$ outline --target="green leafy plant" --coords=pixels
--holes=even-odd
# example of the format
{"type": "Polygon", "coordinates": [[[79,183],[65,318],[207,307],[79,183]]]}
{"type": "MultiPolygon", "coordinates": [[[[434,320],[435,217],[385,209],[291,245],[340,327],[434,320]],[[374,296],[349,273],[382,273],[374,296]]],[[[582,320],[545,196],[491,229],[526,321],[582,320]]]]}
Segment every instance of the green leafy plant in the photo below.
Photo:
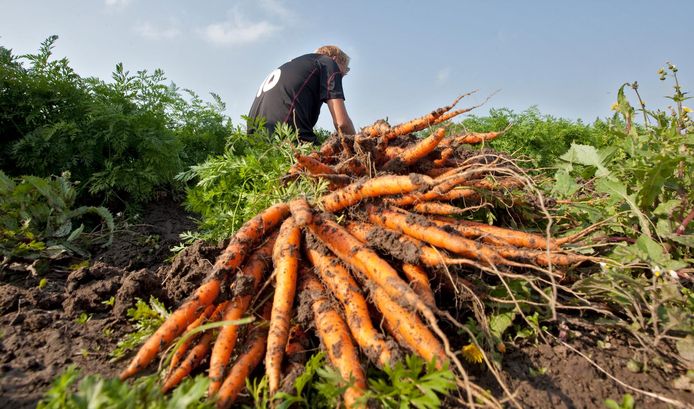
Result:
{"type": "Polygon", "coordinates": [[[157,375],[141,376],[132,383],[126,383],[116,379],[110,379],[95,375],[86,376],[78,383],[80,375],[79,370],[73,365],[55,380],[51,388],[37,405],[37,409],[76,409],[99,408],[103,409],[132,408],[164,409],[177,408],[205,409],[214,407],[214,402],[205,399],[209,381],[206,376],[198,376],[194,378],[188,378],[169,395],[162,395],[157,375]]]}
{"type": "Polygon", "coordinates": [[[134,307],[127,310],[127,315],[134,326],[134,331],[126,335],[118,342],[116,347],[110,354],[113,361],[120,359],[128,352],[139,346],[154,333],[170,314],[166,307],[154,297],[150,297],[149,304],[139,298],[134,307]]]}
{"type": "Polygon", "coordinates": [[[85,257],[89,255],[88,248],[96,244],[108,245],[111,241],[114,225],[112,215],[105,207],[87,206],[76,206],[76,191],[68,173],[58,177],[42,178],[34,176],[26,176],[16,179],[10,178],[0,170],[0,254],[4,259],[0,266],[16,258],[33,260],[41,258],[57,258],[65,254],[85,257]],[[84,219],[89,214],[96,215],[101,223],[106,226],[107,234],[102,235],[85,232],[86,226],[97,229],[102,224],[84,219]]]}
{"type": "Polygon", "coordinates": [[[491,109],[488,116],[472,116],[465,119],[451,128],[450,133],[501,131],[511,125],[507,132],[501,137],[491,141],[484,145],[498,151],[518,154],[529,161],[519,163],[530,168],[547,167],[553,165],[557,157],[566,151],[572,143],[587,144],[602,146],[608,143],[603,131],[605,126],[604,122],[596,120],[594,124],[590,125],[541,114],[537,108],[533,107],[522,112],[517,113],[509,109],[491,109]]]}
{"type": "Polygon", "coordinates": [[[370,376],[368,397],[378,402],[382,407],[389,408],[415,407],[425,409],[437,408],[441,406],[439,395],[446,395],[455,388],[455,378],[451,370],[446,367],[438,370],[434,362],[425,363],[422,359],[414,355],[409,355],[403,360],[397,363],[391,368],[385,368],[383,377],[377,376],[370,376]]]}
{"type": "Polygon", "coordinates": [[[227,148],[223,155],[211,157],[203,163],[195,166],[177,176],[178,180],[187,184],[194,183],[187,191],[186,208],[201,215],[199,237],[210,239],[223,239],[237,229],[241,224],[272,204],[281,201],[285,201],[300,194],[315,196],[325,187],[325,183],[317,183],[303,178],[283,183],[282,178],[290,168],[295,152],[305,152],[312,148],[306,145],[297,145],[297,135],[296,130],[285,125],[278,126],[274,134],[269,134],[262,125],[258,125],[254,134],[248,135],[244,129],[237,127],[231,135],[227,148]]]}
{"type": "MultiPolygon", "coordinates": [[[[625,83],[619,88],[613,109],[615,113],[605,132],[613,142],[608,148],[574,144],[560,159],[553,189],[554,195],[568,199],[560,209],[566,220],[582,221],[586,224],[602,223],[602,238],[615,243],[602,266],[602,270],[577,282],[573,287],[591,298],[611,305],[617,319],[614,324],[628,329],[647,350],[666,355],[667,349],[658,347],[666,339],[675,340],[677,345],[686,345],[685,340],[694,335],[694,310],[690,291],[680,280],[680,273],[686,273],[694,260],[694,227],[690,222],[694,214],[694,154],[694,124],[689,116],[691,110],[683,104],[688,98],[677,80],[677,68],[669,62],[667,67],[659,71],[662,80],[671,77],[674,82],[674,93],[669,99],[674,103],[665,110],[650,110],[640,97],[638,83],[625,83]],[[635,106],[630,103],[626,92],[631,88],[638,102],[635,106]]],[[[680,355],[684,356],[683,349],[678,348],[680,355]]]]}
{"type": "Polygon", "coordinates": [[[52,36],[42,43],[38,53],[15,57],[8,49],[0,48],[0,110],[4,113],[0,118],[0,166],[10,175],[31,174],[44,177],[70,171],[75,179],[81,182],[79,194],[82,200],[104,200],[129,204],[150,200],[157,191],[169,188],[175,182],[173,177],[187,166],[202,160],[209,154],[222,152],[232,122],[223,113],[224,105],[216,94],[212,103],[206,103],[189,90],[182,91],[173,84],[167,84],[163,71],[155,70],[151,73],[144,70],[131,74],[122,63],[117,64],[110,82],[94,78],[82,78],[71,68],[68,59],[52,59],[52,50],[58,36],[52,36]]]}

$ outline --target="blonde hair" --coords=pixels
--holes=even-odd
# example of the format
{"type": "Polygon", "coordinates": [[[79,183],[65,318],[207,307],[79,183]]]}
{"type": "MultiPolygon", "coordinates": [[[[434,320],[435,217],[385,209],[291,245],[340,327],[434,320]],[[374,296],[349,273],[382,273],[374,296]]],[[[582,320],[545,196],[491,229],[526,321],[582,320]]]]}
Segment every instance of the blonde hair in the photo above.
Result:
{"type": "Polygon", "coordinates": [[[349,67],[350,57],[338,47],[333,45],[326,45],[319,48],[314,52],[328,56],[334,59],[338,65],[345,67],[349,67]]]}

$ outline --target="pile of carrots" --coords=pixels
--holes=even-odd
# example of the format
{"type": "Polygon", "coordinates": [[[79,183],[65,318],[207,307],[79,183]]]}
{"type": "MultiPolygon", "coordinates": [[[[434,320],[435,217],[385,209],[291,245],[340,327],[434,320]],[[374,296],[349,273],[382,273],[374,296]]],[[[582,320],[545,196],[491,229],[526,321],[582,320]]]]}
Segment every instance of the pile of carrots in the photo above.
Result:
{"type": "Polygon", "coordinates": [[[177,343],[162,388],[168,392],[204,362],[209,363],[210,395],[221,409],[231,406],[245,386],[246,378],[263,362],[271,395],[285,388],[293,368],[302,367],[312,340],[318,339],[332,366],[350,383],[343,395],[344,407],[362,407],[367,386],[364,368],[368,363],[381,368],[394,364],[406,352],[415,353],[440,368],[451,365],[465,385],[469,402],[495,400],[468,380],[464,368],[439,325],[439,320],[456,321],[446,309],[437,305],[437,285],[461,292],[475,293],[475,286],[464,275],[466,271],[492,275],[500,271],[539,275],[545,282],[562,280],[562,268],[586,261],[587,257],[562,250],[561,246],[578,239],[580,235],[558,239],[467,220],[464,216],[489,204],[487,195],[503,196],[514,189],[528,188],[530,181],[513,162],[503,155],[466,149],[465,145],[480,143],[500,136],[506,131],[447,135],[447,127],[438,125],[470,109],[452,110],[460,98],[452,104],[411,121],[392,127],[382,120],[354,135],[334,135],[311,155],[297,155],[297,162],[287,175],[287,179],[303,175],[327,181],[330,192],[314,200],[301,197],[269,207],[242,226],[219,257],[207,279],[144,344],[120,377],[124,380],[143,370],[182,335],[184,340],[177,343]],[[206,323],[238,320],[250,314],[258,318],[250,325],[226,325],[201,331],[195,329],[206,323]],[[433,128],[427,138],[418,138],[417,131],[433,128]]]}

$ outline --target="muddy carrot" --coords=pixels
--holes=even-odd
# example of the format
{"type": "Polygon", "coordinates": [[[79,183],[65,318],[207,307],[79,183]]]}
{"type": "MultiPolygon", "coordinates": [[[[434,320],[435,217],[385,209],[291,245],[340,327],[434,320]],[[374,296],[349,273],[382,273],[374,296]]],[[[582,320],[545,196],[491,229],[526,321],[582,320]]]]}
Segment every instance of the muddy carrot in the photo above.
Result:
{"type": "Polygon", "coordinates": [[[371,222],[406,234],[417,239],[424,241],[434,246],[446,249],[472,259],[480,260],[486,263],[498,264],[503,261],[500,255],[488,247],[481,244],[465,238],[458,234],[449,232],[437,226],[424,217],[403,211],[395,211],[391,209],[378,209],[374,206],[369,206],[367,210],[371,222]]]}
{"type": "Polygon", "coordinates": [[[285,203],[279,203],[266,209],[244,224],[237,232],[225,250],[217,259],[214,268],[215,272],[223,272],[228,273],[239,267],[244,260],[247,254],[256,244],[285,219],[289,216],[289,206],[285,203]]]}
{"type": "Polygon", "coordinates": [[[407,193],[429,187],[433,181],[429,176],[414,174],[409,175],[387,175],[357,182],[326,195],[321,198],[320,202],[324,209],[330,212],[336,212],[357,203],[366,198],[407,193]]]}
{"type": "Polygon", "coordinates": [[[445,128],[439,128],[428,137],[403,150],[400,154],[383,165],[383,170],[394,169],[402,165],[410,166],[426,156],[433,151],[444,137],[446,133],[445,128]]]}
{"type": "Polygon", "coordinates": [[[207,306],[214,302],[220,291],[221,280],[213,278],[202,285],[196,290],[195,294],[176,310],[169,317],[145,343],[139,350],[129,365],[120,375],[121,380],[127,379],[143,369],[150,364],[152,360],[178,336],[196,319],[207,306]]]}
{"type": "Polygon", "coordinates": [[[323,287],[313,274],[305,274],[301,290],[311,292],[312,308],[317,332],[326,351],[330,362],[337,370],[344,379],[348,381],[351,379],[355,382],[343,393],[346,408],[353,408],[359,406],[359,400],[364,394],[366,387],[366,378],[360,363],[356,348],[350,336],[349,330],[342,317],[334,308],[326,295],[323,287]]]}
{"type": "Polygon", "coordinates": [[[436,308],[436,304],[434,294],[430,284],[428,276],[426,272],[423,268],[415,264],[409,263],[403,263],[402,270],[405,275],[408,279],[413,289],[430,308],[436,308]]]}
{"type": "MultiPolygon", "coordinates": [[[[200,337],[197,343],[188,353],[185,358],[173,371],[169,373],[162,388],[162,392],[166,393],[175,387],[199,365],[208,353],[215,333],[213,329],[207,329],[200,337]]],[[[227,301],[218,305],[210,317],[210,321],[217,321],[221,318],[222,312],[225,309],[227,301]]]]}
{"type": "Polygon", "coordinates": [[[295,157],[302,168],[306,170],[309,174],[313,175],[326,174],[335,174],[336,172],[332,166],[322,163],[319,159],[311,157],[311,156],[296,154],[295,157]]]}
{"type": "MultiPolygon", "coordinates": [[[[270,260],[277,235],[276,231],[269,239],[252,254],[239,272],[231,286],[232,298],[226,309],[224,310],[222,320],[227,321],[239,320],[246,313],[251,302],[259,287],[261,281],[266,272],[270,267],[270,260]]],[[[208,392],[210,396],[214,395],[222,384],[227,366],[236,344],[239,329],[239,325],[227,325],[221,328],[214,344],[210,358],[210,364],[209,375],[210,381],[208,392]]]]}
{"type": "Polygon", "coordinates": [[[275,290],[271,315],[265,362],[266,371],[268,376],[270,394],[274,395],[280,386],[281,366],[288,338],[292,307],[296,290],[301,234],[301,229],[296,224],[293,218],[289,218],[282,224],[281,229],[273,250],[273,258],[275,281],[275,290]]]}
{"type": "Polygon", "coordinates": [[[311,222],[313,214],[311,207],[308,202],[304,197],[300,197],[294,199],[289,202],[290,211],[298,227],[302,227],[311,222]]]}
{"type": "MultiPolygon", "coordinates": [[[[186,339],[176,350],[172,356],[168,372],[169,374],[177,367],[188,351],[191,345],[197,340],[198,336],[191,336],[186,339]]],[[[205,310],[200,316],[187,327],[184,333],[187,333],[203,324],[215,310],[216,306],[211,304],[205,310]]]]}
{"type": "Polygon", "coordinates": [[[376,306],[383,316],[396,339],[409,349],[413,351],[418,355],[428,362],[436,357],[437,368],[441,368],[444,363],[448,361],[443,346],[416,314],[402,307],[389,296],[383,289],[376,286],[372,286],[371,293],[376,306]]]}
{"type": "Polygon", "coordinates": [[[341,226],[334,222],[314,215],[314,220],[307,226],[315,236],[347,265],[352,267],[383,288],[395,299],[411,308],[415,309],[433,318],[433,314],[431,310],[407,284],[399,275],[395,269],[372,250],[364,245],[341,226]]]}
{"type": "Polygon", "coordinates": [[[370,359],[380,367],[391,366],[397,356],[392,347],[386,343],[383,335],[373,326],[366,301],[356,282],[346,268],[333,256],[315,249],[306,250],[308,258],[315,267],[323,282],[343,306],[346,320],[352,335],[357,343],[367,356],[370,359]]]}
{"type": "Polygon", "coordinates": [[[245,342],[245,347],[236,359],[226,378],[218,391],[216,405],[218,409],[225,409],[231,406],[245,386],[245,381],[250,374],[260,363],[265,353],[267,340],[267,321],[270,315],[271,305],[269,302],[263,306],[261,315],[265,321],[255,325],[248,335],[245,342]]]}
{"type": "Polygon", "coordinates": [[[452,215],[461,214],[466,212],[466,210],[450,204],[442,202],[433,202],[424,202],[418,203],[412,206],[412,210],[418,213],[432,214],[441,215],[452,215]]]}

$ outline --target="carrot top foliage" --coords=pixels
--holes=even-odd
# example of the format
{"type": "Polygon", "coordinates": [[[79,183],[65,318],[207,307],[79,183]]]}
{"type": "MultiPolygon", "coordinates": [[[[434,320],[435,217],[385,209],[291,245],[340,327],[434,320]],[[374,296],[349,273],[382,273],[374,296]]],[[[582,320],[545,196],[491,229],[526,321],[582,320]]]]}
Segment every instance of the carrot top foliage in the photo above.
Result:
{"type": "Polygon", "coordinates": [[[160,69],[150,72],[143,70],[133,74],[126,70],[122,63],[117,64],[109,82],[96,78],[83,78],[74,71],[66,58],[54,59],[51,53],[58,36],[52,36],[44,41],[36,54],[16,56],[8,49],[0,47],[0,140],[0,167],[9,175],[31,174],[38,176],[58,175],[69,170],[74,180],[80,182],[79,201],[118,201],[121,205],[147,201],[158,190],[168,188],[173,182],[173,177],[186,167],[202,160],[210,153],[221,152],[232,123],[223,113],[224,105],[216,95],[212,103],[203,102],[194,92],[179,89],[175,84],[169,83],[160,69]]]}

